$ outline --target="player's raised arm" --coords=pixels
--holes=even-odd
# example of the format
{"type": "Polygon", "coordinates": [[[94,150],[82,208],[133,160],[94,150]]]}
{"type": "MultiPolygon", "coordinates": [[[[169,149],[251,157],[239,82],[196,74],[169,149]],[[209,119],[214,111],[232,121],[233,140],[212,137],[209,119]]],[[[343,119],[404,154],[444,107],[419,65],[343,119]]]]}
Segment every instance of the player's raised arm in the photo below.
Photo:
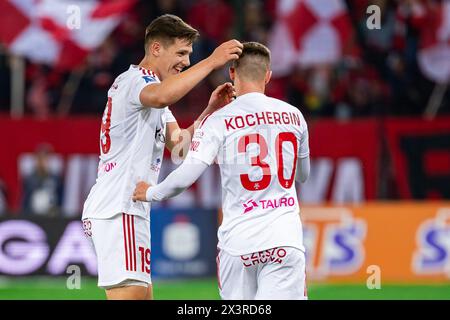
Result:
{"type": "MultiPolygon", "coordinates": [[[[176,51],[175,55],[181,58],[178,64],[175,64],[173,67],[167,66],[173,70],[169,70],[170,76],[162,79],[161,83],[155,85],[147,86],[140,92],[140,100],[143,106],[147,107],[162,108],[168,105],[175,103],[191,90],[212,71],[224,65],[229,61],[237,59],[242,51],[242,44],[236,40],[230,40],[217,47],[212,54],[189,69],[183,72],[180,71],[189,65],[189,55],[191,52],[188,47],[188,43],[178,42],[176,41],[174,46],[180,45],[178,52],[175,48],[171,48],[176,51]],[[182,48],[184,44],[186,48],[182,48]]],[[[154,55],[158,55],[161,50],[161,44],[154,42],[149,49],[154,55]]]]}
{"type": "Polygon", "coordinates": [[[151,186],[145,182],[140,182],[137,184],[132,197],[133,201],[161,201],[175,196],[182,192],[195,182],[207,168],[207,167],[213,163],[217,156],[223,141],[223,129],[219,120],[215,118],[215,114],[206,119],[196,131],[195,137],[192,142],[196,146],[189,151],[185,161],[163,181],[155,186],[151,186]]]}
{"type": "Polygon", "coordinates": [[[236,93],[230,81],[218,86],[212,93],[207,106],[198,118],[194,122],[191,126],[186,129],[181,129],[177,122],[173,122],[167,123],[166,132],[166,137],[168,137],[166,141],[166,146],[171,152],[175,151],[180,158],[185,158],[194,132],[203,120],[209,115],[231,102],[236,93]],[[177,145],[178,149],[174,149],[177,145]]]}
{"type": "Polygon", "coordinates": [[[153,186],[143,181],[138,182],[132,196],[132,201],[142,201],[146,202],[155,201],[161,201],[175,196],[181,193],[193,184],[208,167],[208,164],[198,159],[192,159],[192,161],[187,162],[185,161],[162,182],[155,186],[153,186]]]}

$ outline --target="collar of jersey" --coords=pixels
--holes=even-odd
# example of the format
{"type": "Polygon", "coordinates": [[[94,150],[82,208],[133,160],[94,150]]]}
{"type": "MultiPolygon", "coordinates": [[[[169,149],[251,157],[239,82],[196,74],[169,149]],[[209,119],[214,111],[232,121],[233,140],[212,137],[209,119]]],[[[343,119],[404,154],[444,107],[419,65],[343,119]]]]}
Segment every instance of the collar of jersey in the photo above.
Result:
{"type": "Polygon", "coordinates": [[[140,70],[144,70],[147,71],[143,74],[145,75],[149,75],[155,77],[159,82],[159,79],[155,72],[152,71],[152,70],[142,67],[138,65],[131,64],[130,66],[130,70],[131,68],[135,68],[140,70]]]}

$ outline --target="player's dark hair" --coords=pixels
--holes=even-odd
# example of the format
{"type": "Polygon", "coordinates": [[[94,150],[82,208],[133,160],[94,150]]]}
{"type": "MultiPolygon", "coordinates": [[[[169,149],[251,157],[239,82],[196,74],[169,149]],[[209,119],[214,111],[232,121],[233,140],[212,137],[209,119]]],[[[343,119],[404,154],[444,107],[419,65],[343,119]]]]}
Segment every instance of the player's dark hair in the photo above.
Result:
{"type": "Polygon", "coordinates": [[[147,52],[148,44],[152,41],[157,40],[161,42],[165,46],[171,45],[177,38],[185,40],[191,45],[199,36],[199,32],[181,19],[177,16],[169,14],[165,14],[153,20],[150,24],[146,29],[145,34],[145,39],[144,43],[146,53],[147,52]]]}
{"type": "Polygon", "coordinates": [[[242,53],[239,57],[239,59],[233,61],[232,65],[236,70],[239,75],[250,79],[251,80],[258,80],[265,77],[266,71],[270,70],[270,63],[271,57],[270,50],[264,45],[260,43],[256,42],[243,42],[243,48],[242,53]]]}

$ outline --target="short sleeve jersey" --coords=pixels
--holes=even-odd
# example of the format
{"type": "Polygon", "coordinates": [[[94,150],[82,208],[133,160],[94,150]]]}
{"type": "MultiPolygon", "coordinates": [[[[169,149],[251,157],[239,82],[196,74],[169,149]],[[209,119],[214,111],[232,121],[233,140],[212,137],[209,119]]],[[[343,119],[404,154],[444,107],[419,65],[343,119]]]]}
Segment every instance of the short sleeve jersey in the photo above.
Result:
{"type": "Polygon", "coordinates": [[[139,96],[144,87],[160,82],[156,74],[151,71],[132,64],[129,69],[117,77],[108,92],[107,102],[102,119],[100,134],[100,155],[97,178],[84,204],[83,213],[83,218],[97,218],[104,219],[109,218],[119,213],[124,213],[141,216],[145,218],[149,218],[150,203],[132,201],[132,194],[136,184],[140,179],[156,185],[161,166],[165,144],[166,123],[176,121],[168,107],[160,109],[145,107],[141,104],[139,96]]]}

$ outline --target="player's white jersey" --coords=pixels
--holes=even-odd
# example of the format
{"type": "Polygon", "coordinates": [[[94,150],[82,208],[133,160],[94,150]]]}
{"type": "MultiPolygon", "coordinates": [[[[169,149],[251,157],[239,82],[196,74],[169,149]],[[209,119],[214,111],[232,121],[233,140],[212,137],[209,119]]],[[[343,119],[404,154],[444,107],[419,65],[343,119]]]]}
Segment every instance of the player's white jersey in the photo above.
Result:
{"type": "Polygon", "coordinates": [[[219,248],[233,255],[241,255],[260,251],[279,246],[292,246],[304,251],[302,228],[295,185],[296,165],[298,158],[309,156],[308,135],[307,126],[303,116],[298,109],[282,101],[268,97],[260,93],[249,93],[239,97],[233,102],[209,116],[195,132],[186,161],[192,158],[198,159],[210,164],[217,158],[221,171],[223,220],[218,232],[219,248]]]}
{"type": "Polygon", "coordinates": [[[150,108],[145,108],[141,105],[139,97],[141,90],[146,86],[160,82],[156,75],[151,71],[132,64],[129,69],[117,77],[108,92],[108,97],[101,125],[100,140],[100,157],[96,182],[92,188],[85,202],[83,212],[83,218],[97,218],[104,219],[109,218],[119,213],[124,213],[149,218],[150,204],[143,202],[132,202],[132,194],[136,184],[140,179],[156,185],[162,161],[165,144],[165,137],[166,123],[176,121],[168,107],[162,109],[150,108]]]}

